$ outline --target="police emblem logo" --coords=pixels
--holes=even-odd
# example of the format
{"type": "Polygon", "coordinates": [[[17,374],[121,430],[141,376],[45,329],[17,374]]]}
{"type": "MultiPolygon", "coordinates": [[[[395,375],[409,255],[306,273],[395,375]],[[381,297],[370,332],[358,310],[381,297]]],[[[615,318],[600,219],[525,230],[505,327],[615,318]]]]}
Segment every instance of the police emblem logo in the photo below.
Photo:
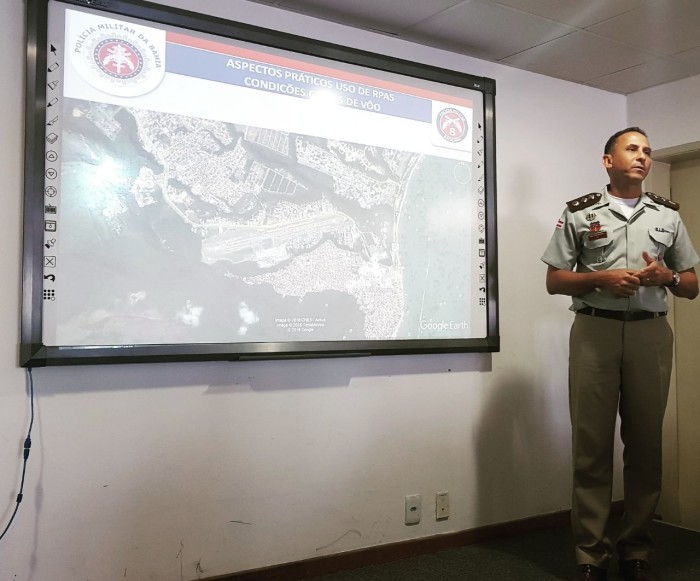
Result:
{"type": "Polygon", "coordinates": [[[450,142],[455,143],[462,141],[466,136],[468,132],[468,124],[465,115],[455,108],[446,108],[438,113],[436,120],[437,127],[440,134],[444,139],[450,142]]]}
{"type": "Polygon", "coordinates": [[[95,62],[100,69],[107,74],[115,78],[122,79],[130,79],[139,75],[144,70],[144,59],[139,50],[132,44],[125,40],[114,38],[108,38],[98,43],[95,47],[93,54],[95,62]]]}
{"type": "MultiPolygon", "coordinates": [[[[71,62],[78,74],[94,88],[104,93],[122,97],[133,97],[143,95],[155,89],[165,77],[165,55],[166,31],[86,13],[66,10],[71,48],[69,52],[71,62]]],[[[72,80],[67,77],[67,87],[72,80]]]]}

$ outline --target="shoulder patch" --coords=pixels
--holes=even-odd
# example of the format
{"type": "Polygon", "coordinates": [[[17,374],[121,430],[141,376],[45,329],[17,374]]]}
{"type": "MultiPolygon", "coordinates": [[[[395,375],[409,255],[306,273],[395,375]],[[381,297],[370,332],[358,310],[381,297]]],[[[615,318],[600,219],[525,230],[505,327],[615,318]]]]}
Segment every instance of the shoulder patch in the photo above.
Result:
{"type": "Polygon", "coordinates": [[[650,192],[646,192],[646,195],[653,201],[659,204],[677,211],[680,209],[680,204],[676,202],[650,192]]]}
{"type": "Polygon", "coordinates": [[[602,197],[602,193],[590,193],[575,199],[567,202],[567,206],[571,212],[575,212],[589,207],[600,201],[602,197]]]}

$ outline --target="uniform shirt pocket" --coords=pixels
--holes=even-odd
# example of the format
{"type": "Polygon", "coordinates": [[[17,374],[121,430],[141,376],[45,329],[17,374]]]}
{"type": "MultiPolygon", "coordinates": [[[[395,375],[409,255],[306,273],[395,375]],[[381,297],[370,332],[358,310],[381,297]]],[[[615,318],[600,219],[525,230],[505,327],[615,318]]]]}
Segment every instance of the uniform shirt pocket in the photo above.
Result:
{"type": "Polygon", "coordinates": [[[602,237],[594,236],[592,240],[587,234],[583,240],[583,249],[581,255],[580,262],[590,270],[596,270],[601,268],[605,263],[608,257],[612,240],[609,236],[602,237]]]}
{"type": "Polygon", "coordinates": [[[669,248],[673,245],[674,237],[674,233],[664,228],[659,228],[657,227],[648,231],[655,249],[655,254],[661,259],[669,248]]]}

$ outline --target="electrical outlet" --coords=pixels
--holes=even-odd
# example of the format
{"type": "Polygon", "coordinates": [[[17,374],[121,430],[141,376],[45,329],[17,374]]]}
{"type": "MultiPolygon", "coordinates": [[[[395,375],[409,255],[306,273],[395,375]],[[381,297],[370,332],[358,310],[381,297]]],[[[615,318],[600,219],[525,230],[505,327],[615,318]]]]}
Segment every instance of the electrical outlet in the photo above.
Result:
{"type": "Polygon", "coordinates": [[[421,498],[419,494],[414,494],[405,496],[405,525],[419,524],[421,515],[421,498]]]}
{"type": "Polygon", "coordinates": [[[449,496],[448,492],[441,492],[436,494],[436,520],[443,520],[449,518],[449,496]]]}

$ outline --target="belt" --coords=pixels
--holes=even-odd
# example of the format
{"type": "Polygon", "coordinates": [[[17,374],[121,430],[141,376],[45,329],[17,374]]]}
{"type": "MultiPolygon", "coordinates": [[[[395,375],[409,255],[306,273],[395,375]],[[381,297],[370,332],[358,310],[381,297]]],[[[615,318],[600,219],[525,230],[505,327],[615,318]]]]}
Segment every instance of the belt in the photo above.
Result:
{"type": "Polygon", "coordinates": [[[624,321],[637,321],[651,319],[666,316],[668,312],[632,311],[610,310],[601,309],[590,307],[585,307],[576,311],[576,313],[586,315],[624,321]]]}

